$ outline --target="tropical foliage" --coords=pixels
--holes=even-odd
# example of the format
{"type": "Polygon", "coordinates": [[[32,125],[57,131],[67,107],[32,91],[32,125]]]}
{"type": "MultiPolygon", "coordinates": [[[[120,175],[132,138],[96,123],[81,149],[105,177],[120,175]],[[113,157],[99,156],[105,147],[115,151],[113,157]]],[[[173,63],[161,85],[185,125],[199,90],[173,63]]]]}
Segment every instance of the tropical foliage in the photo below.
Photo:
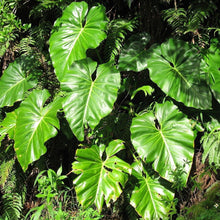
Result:
{"type": "MultiPolygon", "coordinates": [[[[69,139],[75,140],[72,168],[71,172],[74,173],[73,184],[78,202],[86,209],[94,205],[100,214],[104,207],[109,207],[126,196],[127,206],[132,206],[142,219],[167,219],[173,215],[175,196],[175,190],[179,191],[187,186],[192,167],[196,141],[202,136],[201,143],[204,149],[203,162],[208,159],[209,163],[219,168],[220,143],[219,122],[220,72],[219,68],[220,54],[219,39],[213,37],[212,41],[207,43],[208,47],[183,39],[186,33],[198,31],[195,20],[200,19],[201,26],[216,8],[214,7],[205,11],[197,9],[194,16],[187,18],[187,13],[192,14],[195,8],[177,9],[173,12],[166,10],[165,17],[182,39],[178,39],[172,36],[152,45],[150,33],[136,31],[137,19],[110,19],[103,4],[89,4],[83,1],[71,3],[67,6],[55,0],[56,4],[46,0],[39,3],[37,11],[55,10],[62,11],[62,15],[55,21],[46,45],[42,46],[46,35],[41,36],[41,46],[31,46],[34,41],[27,43],[25,49],[20,48],[20,54],[7,68],[0,79],[0,105],[2,113],[0,124],[0,138],[1,142],[13,140],[12,144],[16,155],[12,162],[16,159],[25,173],[42,160],[49,151],[48,144],[53,138],[57,138],[61,132],[69,139]],[[178,17],[184,24],[184,28],[180,30],[180,23],[175,23],[178,17]],[[28,48],[32,48],[33,53],[28,52],[28,48]]],[[[45,171],[41,172],[36,179],[39,193],[35,196],[42,199],[39,208],[33,208],[28,214],[34,213],[30,219],[37,219],[45,213],[46,218],[54,218],[59,215],[63,218],[67,213],[62,211],[58,183],[64,186],[63,180],[68,176],[61,176],[62,170],[54,171],[48,168],[47,177],[44,177],[45,171]],[[51,197],[59,197],[56,202],[51,197]]],[[[20,218],[21,199],[17,199],[17,207],[12,214],[20,218]]],[[[28,34],[18,46],[24,45],[24,41],[33,37],[28,34]]],[[[4,198],[11,201],[11,197],[5,193],[4,198]]],[[[127,1],[129,9],[134,1],[127,1]]],[[[1,179],[3,189],[8,175],[5,180],[1,179]]],[[[33,10],[29,16],[33,16],[37,12],[33,10]]],[[[15,192],[16,198],[21,198],[15,192]]],[[[9,167],[7,173],[13,169],[9,167]]]]}

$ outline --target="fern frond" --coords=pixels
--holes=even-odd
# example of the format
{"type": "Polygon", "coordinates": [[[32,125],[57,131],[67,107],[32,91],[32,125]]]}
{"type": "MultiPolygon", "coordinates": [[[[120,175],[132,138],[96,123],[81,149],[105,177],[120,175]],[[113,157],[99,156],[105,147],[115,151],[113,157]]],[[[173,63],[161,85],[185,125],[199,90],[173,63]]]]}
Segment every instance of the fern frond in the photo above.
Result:
{"type": "Polygon", "coordinates": [[[29,36],[25,38],[22,38],[18,46],[19,48],[20,52],[25,54],[28,55],[32,54],[34,45],[36,44],[36,41],[30,36],[29,36]]]}
{"type": "Polygon", "coordinates": [[[14,151],[12,146],[10,145],[9,144],[8,148],[6,144],[3,145],[2,143],[0,150],[0,188],[4,189],[4,187],[12,172],[14,165],[15,161],[14,156],[14,151]]]}
{"type": "Polygon", "coordinates": [[[206,19],[207,19],[214,14],[215,8],[216,10],[216,5],[212,3],[205,1],[197,1],[199,2],[195,2],[189,6],[187,13],[188,15],[188,20],[187,25],[189,30],[190,29],[195,30],[201,28],[206,19]]]}
{"type": "Polygon", "coordinates": [[[210,17],[214,15],[215,11],[217,8],[214,2],[212,1],[199,0],[197,1],[193,1],[189,6],[187,9],[181,8],[174,8],[168,9],[163,11],[163,19],[171,26],[175,33],[176,34],[180,36],[187,35],[191,37],[192,43],[196,42],[198,46],[203,48],[209,41],[209,28],[207,28],[207,22],[210,17]]]}
{"type": "Polygon", "coordinates": [[[22,206],[23,208],[22,200],[21,196],[17,193],[7,193],[9,194],[4,194],[2,197],[2,207],[1,212],[3,217],[6,218],[16,220],[20,218],[21,216],[22,206]]]}
{"type": "Polygon", "coordinates": [[[122,46],[122,44],[125,38],[128,31],[130,32],[134,31],[133,30],[136,26],[136,19],[131,20],[119,19],[115,19],[109,23],[108,30],[108,36],[105,43],[104,54],[104,61],[107,62],[111,60],[114,60],[115,56],[118,55],[119,52],[122,46]]]}
{"type": "Polygon", "coordinates": [[[51,30],[52,28],[52,24],[50,22],[46,21],[42,21],[37,27],[33,27],[30,32],[30,35],[35,42],[35,46],[41,50],[42,50],[45,45],[45,42],[49,39],[51,30]]]}
{"type": "Polygon", "coordinates": [[[13,158],[9,160],[3,160],[0,165],[0,187],[3,188],[4,188],[6,182],[8,178],[10,173],[11,173],[14,163],[15,162],[13,158]]]}
{"type": "Polygon", "coordinates": [[[187,11],[183,8],[178,8],[177,10],[173,8],[169,8],[171,9],[165,10],[163,12],[163,18],[173,29],[177,34],[181,34],[184,30],[185,29],[185,25],[187,22],[187,11]]]}
{"type": "Polygon", "coordinates": [[[41,15],[46,11],[44,10],[49,10],[54,8],[54,7],[58,6],[59,2],[60,1],[48,0],[38,0],[39,4],[30,11],[30,16],[39,17],[43,16],[41,15]]]}

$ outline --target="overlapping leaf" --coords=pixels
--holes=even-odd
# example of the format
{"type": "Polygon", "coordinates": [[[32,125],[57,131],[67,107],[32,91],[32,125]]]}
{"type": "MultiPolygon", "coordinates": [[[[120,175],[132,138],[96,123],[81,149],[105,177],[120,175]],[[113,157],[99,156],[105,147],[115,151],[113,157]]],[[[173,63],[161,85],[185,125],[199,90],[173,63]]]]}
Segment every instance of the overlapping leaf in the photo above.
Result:
{"type": "Polygon", "coordinates": [[[7,113],[6,118],[5,116],[4,122],[3,120],[0,124],[0,142],[1,142],[3,138],[4,138],[7,133],[12,140],[14,137],[14,131],[16,123],[17,116],[16,112],[10,112],[12,113],[7,113]]]}
{"type": "Polygon", "coordinates": [[[25,101],[20,105],[16,123],[15,136],[15,149],[19,163],[20,163],[23,170],[25,171],[30,163],[38,159],[46,152],[46,148],[44,145],[45,141],[46,141],[53,137],[57,134],[57,128],[59,128],[59,121],[56,116],[57,110],[61,108],[61,102],[59,98],[55,99],[52,103],[44,107],[46,101],[50,95],[47,90],[43,90],[39,91],[33,91],[25,101]]]}
{"type": "Polygon", "coordinates": [[[163,177],[169,181],[173,181],[175,177],[171,174],[176,171],[180,168],[185,170],[180,177],[185,185],[186,183],[192,163],[194,148],[193,150],[194,142],[194,135],[189,121],[184,114],[178,111],[176,107],[170,102],[166,102],[163,104],[156,104],[155,115],[151,112],[141,115],[133,119],[131,129],[131,139],[135,149],[139,155],[144,161],[149,162],[153,162],[153,168],[163,177]]]}
{"type": "Polygon", "coordinates": [[[110,201],[110,200],[115,201],[120,195],[122,191],[122,187],[124,187],[128,177],[128,175],[131,171],[130,165],[125,162],[116,156],[114,155],[125,148],[121,140],[116,140],[111,142],[108,147],[102,146],[98,146],[94,145],[90,148],[82,149],[78,149],[76,153],[76,160],[73,164],[73,171],[79,175],[74,181],[78,201],[86,208],[87,207],[94,203],[98,209],[100,213],[105,200],[108,206],[110,201]]]}
{"type": "Polygon", "coordinates": [[[143,70],[147,68],[147,65],[148,53],[145,49],[146,46],[150,39],[150,38],[149,34],[145,33],[140,33],[140,34],[132,36],[129,40],[128,42],[123,49],[120,55],[119,62],[119,67],[120,71],[134,71],[138,72],[143,70]]]}
{"type": "Polygon", "coordinates": [[[70,127],[77,138],[82,141],[84,138],[84,127],[89,125],[93,130],[102,118],[111,112],[114,103],[117,97],[117,92],[120,86],[120,74],[113,66],[108,63],[100,65],[96,70],[97,63],[88,58],[84,60],[76,61],[70,68],[70,70],[65,74],[61,83],[61,88],[69,93],[67,95],[63,102],[63,107],[66,117],[66,118],[69,123],[70,127]],[[95,81],[92,78],[96,72],[95,81]]]}
{"type": "Polygon", "coordinates": [[[202,63],[197,51],[188,44],[182,41],[170,39],[168,41],[156,47],[152,47],[150,56],[148,60],[148,68],[150,72],[150,77],[165,93],[173,98],[179,102],[183,102],[187,106],[196,108],[207,109],[211,108],[211,101],[212,99],[209,87],[207,84],[207,74],[203,72],[201,67],[202,63]]]}
{"type": "Polygon", "coordinates": [[[211,43],[211,45],[208,51],[208,53],[205,57],[205,59],[208,65],[208,71],[210,75],[210,83],[211,87],[214,91],[215,94],[218,101],[220,101],[220,47],[219,43],[217,39],[213,39],[211,43]]]}
{"type": "Polygon", "coordinates": [[[136,177],[137,178],[137,182],[131,196],[130,203],[136,210],[144,219],[151,220],[168,219],[168,213],[170,210],[170,204],[174,197],[174,193],[163,185],[161,180],[157,177],[158,178],[152,178],[147,171],[140,162],[138,164],[137,162],[132,164],[132,175],[136,177]]]}
{"type": "Polygon", "coordinates": [[[36,85],[36,81],[34,81],[30,80],[30,76],[26,78],[26,74],[24,68],[25,64],[24,63],[20,58],[12,63],[11,63],[8,68],[4,71],[3,75],[0,80],[0,107],[8,106],[12,106],[15,102],[23,99],[24,97],[25,92],[36,85]]]}
{"type": "Polygon", "coordinates": [[[63,73],[67,71],[69,67],[74,61],[86,58],[86,53],[87,49],[92,48],[96,48],[106,37],[106,33],[105,33],[107,22],[105,14],[105,10],[103,6],[94,6],[89,11],[87,3],[82,1],[83,2],[74,2],[67,7],[64,11],[62,17],[58,19],[55,23],[53,32],[50,38],[50,53],[53,63],[57,77],[61,81],[63,73]]]}
{"type": "Polygon", "coordinates": [[[207,158],[210,165],[214,163],[216,165],[214,166],[220,168],[220,123],[216,120],[213,119],[209,124],[209,127],[211,131],[210,133],[205,133],[203,137],[202,138],[202,144],[204,151],[202,156],[202,160],[204,164],[207,158]]]}

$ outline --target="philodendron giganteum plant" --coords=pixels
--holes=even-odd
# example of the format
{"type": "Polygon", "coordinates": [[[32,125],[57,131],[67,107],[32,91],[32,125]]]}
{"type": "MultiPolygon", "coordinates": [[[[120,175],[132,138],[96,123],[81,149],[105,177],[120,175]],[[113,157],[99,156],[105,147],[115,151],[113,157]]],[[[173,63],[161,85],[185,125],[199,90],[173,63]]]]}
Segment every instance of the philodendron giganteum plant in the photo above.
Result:
{"type": "MultiPolygon", "coordinates": [[[[56,76],[60,84],[60,91],[52,99],[47,89],[39,89],[36,71],[30,71],[30,63],[21,56],[5,70],[0,80],[0,107],[13,106],[15,102],[20,102],[19,107],[8,113],[0,125],[0,141],[7,135],[14,140],[14,149],[22,169],[26,171],[29,164],[39,159],[46,151],[45,142],[56,135],[61,126],[57,115],[58,111],[63,111],[66,119],[72,132],[79,141],[83,143],[86,128],[92,131],[97,127],[103,118],[107,116],[113,111],[116,100],[122,90],[119,90],[122,82],[120,72],[134,72],[146,71],[156,88],[146,85],[134,89],[133,96],[139,91],[144,91],[146,96],[152,95],[154,90],[160,88],[166,96],[163,102],[156,101],[144,110],[133,114],[130,129],[130,138],[132,147],[121,139],[113,139],[106,145],[100,141],[96,141],[90,146],[77,149],[74,161],[72,165],[73,171],[77,176],[74,183],[78,201],[86,208],[94,203],[100,213],[104,204],[110,205],[110,201],[116,201],[128,185],[132,185],[129,201],[139,215],[146,219],[164,219],[168,218],[172,202],[174,198],[174,190],[171,186],[176,179],[177,173],[182,187],[186,186],[192,164],[194,152],[194,143],[197,133],[192,127],[193,119],[189,119],[186,114],[180,111],[179,105],[183,105],[187,108],[201,110],[212,110],[212,98],[219,100],[219,89],[220,75],[219,70],[220,50],[213,44],[204,57],[191,45],[181,40],[170,39],[160,45],[152,45],[149,50],[144,49],[150,38],[147,33],[136,34],[131,37],[119,52],[119,58],[108,62],[97,61],[87,54],[89,48],[99,53],[101,49],[107,47],[99,47],[108,37],[108,20],[105,13],[105,8],[101,5],[90,7],[84,2],[73,2],[63,11],[63,15],[56,20],[49,42],[49,50],[56,76]],[[125,160],[120,151],[126,151],[133,156],[133,159],[125,160]]],[[[219,123],[215,121],[215,125],[205,130],[206,134],[203,141],[206,151],[206,157],[212,155],[213,149],[219,153],[219,123]],[[215,132],[215,138],[211,138],[208,132],[215,132]],[[211,146],[210,141],[216,144],[211,146]]],[[[216,158],[214,162],[218,163],[220,159],[216,158]]]]}

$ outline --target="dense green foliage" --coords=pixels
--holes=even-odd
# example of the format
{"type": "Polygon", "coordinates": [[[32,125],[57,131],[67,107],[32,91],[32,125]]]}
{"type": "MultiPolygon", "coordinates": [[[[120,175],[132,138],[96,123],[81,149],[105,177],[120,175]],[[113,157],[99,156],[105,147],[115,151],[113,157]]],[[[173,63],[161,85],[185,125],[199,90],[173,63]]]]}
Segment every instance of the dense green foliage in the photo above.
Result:
{"type": "MultiPolygon", "coordinates": [[[[219,23],[210,20],[214,12],[219,16],[217,1],[207,6],[205,2],[185,4],[174,0],[174,9],[171,1],[147,1],[137,0],[140,7],[148,2],[152,7],[149,12],[157,7],[162,18],[169,23],[164,26],[173,29],[172,34],[158,41],[154,31],[149,31],[150,24],[143,24],[143,9],[131,8],[136,5],[136,1],[126,1],[118,5],[118,10],[111,14],[112,6],[108,1],[57,1],[42,0],[36,1],[34,6],[28,5],[29,13],[27,18],[18,15],[28,2],[18,1],[1,2],[2,31],[0,29],[1,60],[4,71],[0,79],[0,138],[1,144],[0,159],[0,184],[2,196],[2,218],[17,219],[24,217],[28,219],[76,219],[87,214],[96,218],[102,217],[90,207],[98,209],[98,213],[121,202],[126,208],[127,219],[172,219],[177,212],[175,194],[187,187],[196,151],[195,146],[201,144],[204,151],[202,160],[218,170],[220,162],[220,117],[219,112],[220,102],[220,46],[218,37],[219,23]],[[7,193],[7,184],[10,180],[10,172],[16,183],[20,177],[15,173],[22,173],[27,179],[36,177],[38,205],[32,207],[28,213],[22,213],[26,190],[15,185],[7,193]],[[73,174],[69,179],[73,185],[77,200],[84,210],[76,214],[70,211],[74,206],[68,206],[71,192],[63,180],[67,180],[67,175],[62,175],[61,167],[56,173],[52,168],[45,171],[49,159],[54,156],[52,163],[66,163],[67,172],[73,174]],[[57,158],[53,146],[68,152],[73,148],[71,160],[57,158]],[[5,69],[6,50],[16,53],[5,69]],[[121,7],[127,7],[129,14],[119,14],[121,7]],[[33,169],[43,171],[35,176],[33,169]],[[9,17],[5,12],[12,12],[9,17]]],[[[190,216],[190,210],[184,217],[190,216]]]]}

